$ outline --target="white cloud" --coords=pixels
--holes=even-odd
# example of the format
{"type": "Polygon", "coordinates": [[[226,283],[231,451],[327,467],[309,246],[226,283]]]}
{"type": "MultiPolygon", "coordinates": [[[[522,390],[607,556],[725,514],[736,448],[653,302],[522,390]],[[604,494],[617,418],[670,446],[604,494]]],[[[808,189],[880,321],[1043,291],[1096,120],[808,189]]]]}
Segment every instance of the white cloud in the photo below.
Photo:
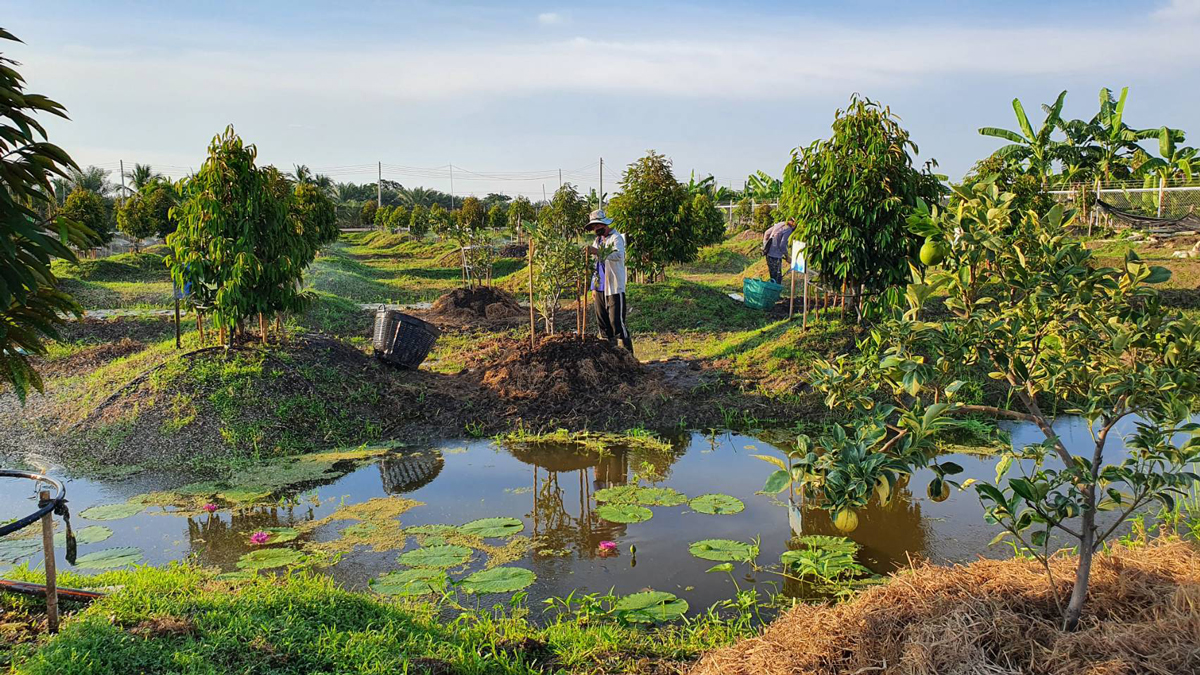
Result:
{"type": "Polygon", "coordinates": [[[557,25],[565,22],[565,18],[560,13],[554,12],[546,12],[538,14],[537,19],[538,23],[542,25],[557,25]]]}
{"type": "Polygon", "coordinates": [[[1166,21],[1193,20],[1200,19],[1200,0],[1169,0],[1167,4],[1155,11],[1152,16],[1157,19],[1166,21]]]}

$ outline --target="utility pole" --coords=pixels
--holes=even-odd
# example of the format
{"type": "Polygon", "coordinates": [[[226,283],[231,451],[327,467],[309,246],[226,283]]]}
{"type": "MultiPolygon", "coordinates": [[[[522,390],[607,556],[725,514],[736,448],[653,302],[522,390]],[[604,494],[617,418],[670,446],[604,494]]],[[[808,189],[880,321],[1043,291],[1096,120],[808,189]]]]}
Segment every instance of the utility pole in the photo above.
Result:
{"type": "Polygon", "coordinates": [[[603,185],[603,174],[604,166],[602,157],[600,157],[599,164],[599,188],[598,197],[599,209],[603,212],[603,202],[604,198],[603,185]]]}
{"type": "Polygon", "coordinates": [[[453,173],[453,167],[452,162],[449,165],[450,186],[451,202],[451,211],[455,210],[454,209],[454,196],[453,173]]]}
{"type": "Polygon", "coordinates": [[[563,188],[562,187],[562,172],[561,168],[559,169],[558,170],[558,175],[559,189],[563,188]]]}
{"type": "Polygon", "coordinates": [[[382,207],[382,178],[381,161],[379,161],[378,164],[377,197],[377,208],[382,207]]]}
{"type": "Polygon", "coordinates": [[[121,194],[122,200],[125,196],[125,181],[124,183],[125,173],[123,167],[123,159],[119,160],[120,164],[120,170],[121,194]]]}

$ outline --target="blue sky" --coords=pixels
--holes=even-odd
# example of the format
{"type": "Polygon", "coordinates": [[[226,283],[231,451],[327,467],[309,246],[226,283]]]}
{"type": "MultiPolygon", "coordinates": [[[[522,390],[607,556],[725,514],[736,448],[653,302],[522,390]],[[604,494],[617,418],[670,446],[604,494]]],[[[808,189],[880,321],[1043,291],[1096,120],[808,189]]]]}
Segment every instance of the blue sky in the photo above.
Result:
{"type": "Polygon", "coordinates": [[[456,165],[455,193],[539,193],[557,187],[557,169],[584,188],[595,186],[597,158],[605,158],[607,192],[623,166],[651,147],[671,157],[681,178],[693,170],[736,185],[757,168],[779,176],[792,148],[826,135],[835,110],[856,91],[888,104],[905,122],[925,159],[933,158],[955,179],[997,144],[976,134],[979,126],[1015,127],[1010,101],[1019,96],[1031,112],[1067,88],[1067,115],[1090,118],[1099,88],[1131,86],[1126,118],[1132,125],[1181,127],[1199,143],[1200,0],[1027,2],[769,2],[571,3],[91,2],[0,2],[7,28],[27,43],[3,48],[20,62],[30,87],[67,105],[73,120],[49,125],[53,138],[81,163],[115,168],[118,161],[151,163],[176,176],[201,163],[209,139],[230,123],[259,149],[260,160],[286,167],[302,162],[339,180],[372,181],[379,160],[390,179],[449,190],[448,163],[456,165]]]}

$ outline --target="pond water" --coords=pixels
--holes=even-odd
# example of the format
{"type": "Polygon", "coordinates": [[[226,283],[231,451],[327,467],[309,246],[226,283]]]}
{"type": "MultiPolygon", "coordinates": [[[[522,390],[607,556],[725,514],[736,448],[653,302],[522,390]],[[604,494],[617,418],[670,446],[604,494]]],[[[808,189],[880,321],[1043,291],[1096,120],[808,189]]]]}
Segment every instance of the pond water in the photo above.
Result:
{"type": "MultiPolygon", "coordinates": [[[[340,507],[376,498],[403,497],[423,503],[398,516],[404,527],[439,524],[457,525],[481,518],[504,516],[520,519],[534,545],[508,564],[534,571],[537,581],[527,589],[533,601],[574,591],[631,593],[649,588],[671,592],[687,600],[694,611],[734,595],[730,576],[705,572],[716,563],[691,557],[688,545],[702,539],[760,540],[760,563],[776,563],[792,537],[787,508],[777,498],[757,493],[772,468],[751,454],[781,454],[771,443],[745,435],[692,433],[673,439],[669,450],[611,448],[603,453],[558,445],[508,446],[490,441],[448,442],[386,456],[325,484],[307,488],[285,503],[209,513],[176,513],[157,507],[118,520],[92,521],[81,515],[90,506],[122,502],[138,494],[179,486],[180,477],[145,473],[123,480],[66,479],[74,530],[100,524],[113,530],[105,541],[79,545],[79,554],[115,547],[139,547],[147,564],[186,559],[232,572],[241,556],[256,548],[249,535],[267,527],[293,527],[329,516],[340,507]],[[597,490],[634,481],[639,476],[650,478],[642,484],[674,488],[691,498],[712,492],[729,494],[745,502],[745,509],[733,515],[707,515],[687,506],[652,506],[650,520],[627,524],[612,523],[597,515],[597,490]],[[616,541],[619,554],[604,558],[598,549],[601,541],[616,541]]],[[[982,508],[973,491],[955,492],[946,502],[932,502],[924,494],[932,473],[919,470],[885,507],[875,504],[860,514],[860,525],[851,537],[862,546],[860,561],[875,572],[888,573],[922,556],[941,563],[1011,555],[1007,546],[987,546],[999,529],[982,522],[982,508]]],[[[408,536],[402,548],[380,552],[358,547],[324,570],[348,588],[361,589],[381,574],[403,569],[396,556],[419,547],[419,537],[408,536]]],[[[14,518],[33,510],[35,503],[30,482],[1,478],[0,519],[14,518]]],[[[954,454],[964,473],[958,477],[994,480],[994,458],[954,454]]],[[[340,521],[317,526],[283,547],[337,539],[350,522],[340,521]]],[[[804,534],[837,534],[824,510],[804,510],[801,527],[804,534]]],[[[1059,431],[1069,443],[1090,443],[1085,423],[1062,419],[1059,431]]],[[[750,579],[745,565],[736,569],[739,584],[771,584],[763,591],[780,589],[780,577],[764,573],[750,579]]],[[[1040,440],[1040,431],[1025,425],[1006,425],[1015,445],[1040,440]]],[[[475,555],[466,567],[450,570],[452,579],[483,568],[487,556],[475,555]]],[[[0,563],[0,572],[18,561],[40,566],[41,550],[0,563]]],[[[1109,462],[1123,452],[1119,439],[1110,443],[1109,462]]],[[[59,546],[59,569],[72,569],[59,546]]],[[[1118,433],[1132,430],[1132,421],[1118,428],[1118,433]]]]}

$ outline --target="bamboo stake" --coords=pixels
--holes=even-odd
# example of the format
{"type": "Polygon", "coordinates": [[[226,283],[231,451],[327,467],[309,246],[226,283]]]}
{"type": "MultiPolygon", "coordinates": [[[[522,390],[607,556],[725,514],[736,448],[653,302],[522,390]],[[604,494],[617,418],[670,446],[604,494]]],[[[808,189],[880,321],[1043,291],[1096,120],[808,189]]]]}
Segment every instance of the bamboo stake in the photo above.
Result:
{"type": "Polygon", "coordinates": [[[533,287],[534,273],[533,265],[534,263],[534,247],[532,238],[530,238],[528,251],[529,259],[529,270],[528,289],[530,313],[530,345],[533,349],[536,345],[536,328],[533,287]]]}
{"type": "Polygon", "coordinates": [[[806,329],[807,325],[808,301],[808,293],[809,273],[806,265],[803,283],[803,302],[802,329],[806,329]]]}
{"type": "Polygon", "coordinates": [[[206,341],[205,334],[205,330],[203,320],[203,315],[202,310],[196,309],[196,323],[201,345],[204,345],[206,341]]]}
{"type": "Polygon", "coordinates": [[[263,345],[266,345],[268,341],[267,324],[263,313],[259,311],[258,318],[261,341],[263,345]]]}
{"type": "MultiPolygon", "coordinates": [[[[58,598],[56,582],[56,564],[53,539],[53,510],[43,515],[41,519],[44,554],[44,564],[46,580],[46,600],[47,622],[48,632],[58,632],[59,617],[58,612],[58,598]]],[[[40,499],[43,504],[50,501],[50,494],[48,490],[41,490],[39,494],[40,499]]]]}
{"type": "Polygon", "coordinates": [[[174,300],[174,319],[175,337],[176,349],[181,349],[180,304],[179,296],[176,293],[174,300]]]}
{"type": "Polygon", "coordinates": [[[795,297],[795,290],[796,282],[795,284],[796,275],[794,266],[791,266],[790,275],[790,288],[789,311],[789,320],[793,317],[794,313],[795,297]]]}

